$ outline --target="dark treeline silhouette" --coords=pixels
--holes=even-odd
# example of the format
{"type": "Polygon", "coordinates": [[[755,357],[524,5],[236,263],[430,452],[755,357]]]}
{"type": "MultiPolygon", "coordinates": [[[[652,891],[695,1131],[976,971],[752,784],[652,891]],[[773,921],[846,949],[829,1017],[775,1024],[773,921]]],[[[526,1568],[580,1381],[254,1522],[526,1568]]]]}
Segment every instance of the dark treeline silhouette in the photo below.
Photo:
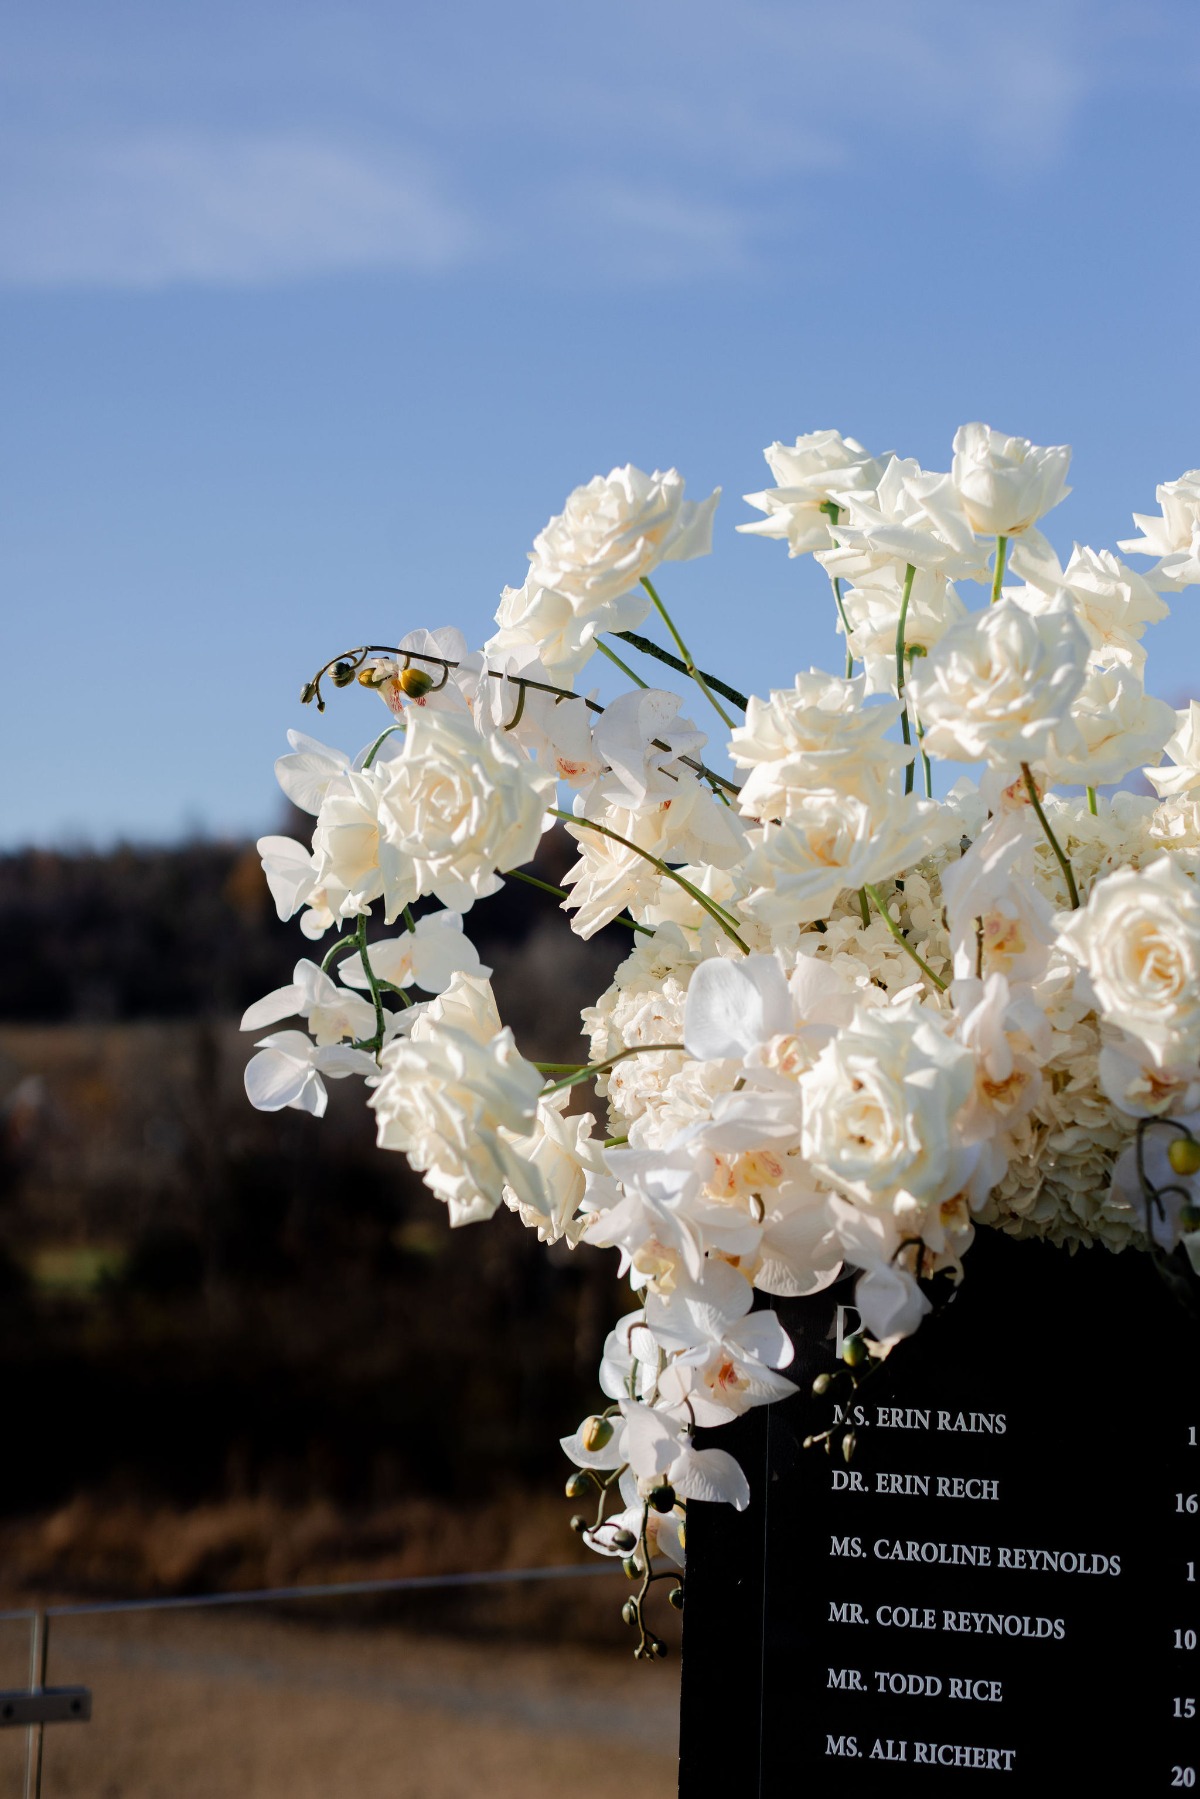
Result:
{"type": "MultiPolygon", "coordinates": [[[[244,1005],[290,978],[293,962],[314,947],[275,916],[252,844],[192,844],[170,849],[120,849],[108,855],[27,851],[0,860],[0,1338],[9,1392],[0,1515],[47,1514],[72,1503],[93,1519],[116,1501],[182,1507],[235,1500],[372,1509],[422,1498],[451,1506],[556,1481],[557,1441],[594,1402],[598,1349],[621,1303],[612,1252],[547,1250],[509,1214],[452,1234],[444,1211],[397,1155],[378,1152],[359,1083],[332,1083],[327,1117],[254,1113],[242,1093],[242,1071],[253,1044],[236,1029],[244,1005]]],[[[551,1060],[585,1056],[577,1013],[604,988],[631,935],[615,926],[587,945],[572,936],[553,899],[512,881],[466,920],[524,1052],[551,1060]]],[[[74,1584],[155,1584],[127,1542],[116,1578],[112,1553],[73,1556],[59,1544],[57,1565],[74,1584]]],[[[543,879],[559,879],[574,847],[557,831],[545,839],[535,868],[543,879]]]]}

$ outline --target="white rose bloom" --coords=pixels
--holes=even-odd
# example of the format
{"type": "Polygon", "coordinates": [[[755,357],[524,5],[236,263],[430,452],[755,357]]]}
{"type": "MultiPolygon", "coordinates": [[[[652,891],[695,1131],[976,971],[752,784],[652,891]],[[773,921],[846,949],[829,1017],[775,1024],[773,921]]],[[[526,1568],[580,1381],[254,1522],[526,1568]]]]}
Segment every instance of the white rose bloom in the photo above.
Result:
{"type": "Polygon", "coordinates": [[[1179,480],[1158,485],[1155,494],[1162,510],[1160,517],[1134,514],[1134,522],[1144,534],[1139,538],[1120,540],[1119,547],[1130,552],[1159,557],[1159,561],[1150,573],[1151,581],[1172,591],[1200,581],[1200,469],[1188,470],[1179,480]]]}
{"type": "Polygon", "coordinates": [[[416,1018],[407,1036],[396,1039],[381,1052],[379,1080],[369,1103],[375,1111],[379,1147],[403,1152],[437,1197],[448,1204],[452,1226],[491,1217],[509,1187],[520,1202],[547,1213],[550,1206],[535,1168],[512,1148],[512,1139],[530,1133],[544,1079],[518,1052],[510,1029],[481,1035],[495,1015],[489,988],[475,977],[456,975],[443,1000],[435,1001],[416,1018]]]}
{"type": "Polygon", "coordinates": [[[315,886],[324,894],[327,905],[338,918],[349,919],[369,912],[372,901],[385,896],[389,920],[420,894],[410,860],[393,844],[385,844],[381,836],[379,811],[381,782],[395,763],[375,764],[369,771],[345,774],[329,784],[322,799],[313,841],[315,886]]]}
{"type": "Polygon", "coordinates": [[[1175,714],[1176,730],[1165,742],[1165,753],[1171,760],[1171,765],[1164,767],[1145,767],[1142,772],[1162,799],[1180,799],[1200,792],[1200,704],[1193,699],[1186,708],[1175,714]]]}
{"type": "Polygon", "coordinates": [[[939,1205],[957,1195],[969,1180],[978,1159],[978,1147],[962,1145],[956,1129],[957,1116],[973,1095],[976,1065],[971,1052],[952,1040],[918,1001],[910,1001],[887,1009],[859,1008],[848,1028],[837,1034],[799,1082],[804,1106],[803,1152],[817,1173],[866,1204],[888,1208],[901,1196],[923,1205],[939,1205]]]}
{"type": "Polygon", "coordinates": [[[1053,748],[1062,754],[1079,741],[1069,715],[1086,675],[1088,640],[1069,608],[1053,609],[1035,619],[1011,600],[1004,600],[952,627],[931,654],[913,667],[908,689],[925,732],[924,747],[929,755],[972,762],[982,760],[999,769],[1015,769],[1021,762],[1040,762],[1053,748]]]}
{"type": "Polygon", "coordinates": [[[848,492],[844,497],[846,514],[836,528],[837,547],[817,552],[817,559],[830,575],[864,585],[890,565],[897,565],[901,574],[909,563],[918,570],[939,572],[949,578],[985,576],[985,560],[949,475],[924,471],[914,460],[890,457],[875,493],[867,494],[848,492]]]}
{"type": "MultiPolygon", "coordinates": [[[[440,712],[412,714],[402,754],[382,771],[379,810],[382,839],[395,856],[411,866],[415,897],[432,892],[451,910],[467,911],[476,900],[497,891],[501,884],[497,871],[516,867],[532,858],[543,830],[546,808],[554,803],[555,777],[532,764],[499,733],[481,737],[470,718],[440,712]]],[[[389,892],[388,923],[408,900],[397,903],[389,892]]]]}
{"type": "MultiPolygon", "coordinates": [[[[850,623],[850,649],[863,663],[867,695],[897,694],[896,636],[903,597],[904,570],[892,563],[870,579],[870,584],[851,588],[843,594],[843,606],[850,623]]],[[[919,570],[913,579],[905,621],[905,644],[909,655],[928,655],[950,627],[967,617],[967,610],[952,585],[942,575],[919,570]]],[[[845,634],[840,615],[836,629],[845,634]]]]}
{"type": "MultiPolygon", "coordinates": [[[[686,560],[710,552],[713,514],[720,494],[719,488],[703,502],[684,501],[684,481],[675,469],[648,474],[628,464],[573,490],[561,514],[554,516],[535,540],[531,558],[531,582],[566,596],[580,615],[593,618],[597,609],[624,596],[663,561],[686,560]]],[[[646,601],[640,616],[650,609],[646,601]]]]}
{"type": "Polygon", "coordinates": [[[706,786],[689,775],[672,785],[672,796],[640,812],[606,803],[601,792],[596,803],[576,801],[575,812],[581,822],[565,827],[579,845],[580,858],[563,877],[563,885],[572,891],[561,909],[575,912],[571,929],[586,939],[628,907],[638,912],[658,897],[662,875],[647,855],[672,865],[701,861],[719,868],[734,866],[744,855],[745,829],[736,813],[716,801],[706,786]],[[627,841],[621,843],[581,821],[589,817],[627,841]]]}
{"type": "Polygon", "coordinates": [[[1065,484],[1071,453],[1069,446],[1039,447],[1022,438],[1006,436],[979,422],[961,426],[954,437],[951,477],[974,531],[987,536],[1010,536],[1028,531],[1036,521],[1060,502],[1071,491],[1065,484]]]}
{"type": "Polygon", "coordinates": [[[1157,1065],[1195,1062],[1200,1056],[1200,895],[1194,882],[1165,854],[1141,869],[1122,868],[1095,883],[1085,908],[1071,914],[1060,929],[1060,942],[1085,969],[1102,1018],[1145,1045],[1157,1065]]]}
{"type": "Polygon", "coordinates": [[[572,1248],[583,1233],[583,1223],[576,1216],[585,1193],[587,1174],[599,1175],[604,1172],[603,1144],[591,1136],[595,1120],[591,1113],[573,1114],[566,1111],[571,1097],[568,1089],[539,1100],[533,1130],[521,1136],[507,1139],[514,1153],[535,1171],[537,1191],[531,1203],[528,1185],[524,1197],[508,1184],[503,1191],[504,1204],[519,1215],[524,1226],[536,1230],[539,1240],[551,1244],[565,1237],[572,1248]]]}
{"type": "Polygon", "coordinates": [[[935,802],[894,796],[888,806],[878,810],[853,795],[819,794],[812,797],[784,823],[765,826],[762,840],[747,859],[744,872],[752,891],[742,905],[748,914],[775,928],[827,918],[842,892],[888,881],[959,832],[956,814],[935,802]]]}
{"type": "Polygon", "coordinates": [[[1175,712],[1166,702],[1146,694],[1139,670],[1120,661],[1106,662],[1092,661],[1070,714],[1083,743],[1066,757],[1052,752],[1042,760],[1042,767],[1053,780],[1097,787],[1116,783],[1148,759],[1161,754],[1175,724],[1175,712]]]}
{"type": "Polygon", "coordinates": [[[766,514],[765,519],[737,526],[741,533],[788,541],[790,557],[830,546],[830,520],[823,508],[847,492],[874,489],[886,462],[871,456],[852,438],[843,438],[836,430],[822,430],[798,437],[794,446],[776,442],[763,451],[777,487],[744,496],[746,502],[766,514]]]}
{"type": "Polygon", "coordinates": [[[544,585],[531,574],[521,588],[505,587],[495,617],[500,628],[486,643],[485,652],[492,660],[534,650],[556,683],[572,679],[593,655],[597,635],[632,629],[644,620],[651,604],[644,594],[629,592],[596,601],[578,600],[544,585]]]}
{"type": "Polygon", "coordinates": [[[739,797],[739,811],[749,817],[786,818],[805,805],[813,793],[852,795],[877,804],[894,785],[897,773],[912,757],[912,751],[885,738],[900,713],[897,705],[865,706],[866,677],[845,680],[816,669],[797,675],[793,689],[773,690],[767,702],[750,695],[745,724],[733,728],[729,751],[737,767],[751,770],[739,797]]]}
{"type": "Polygon", "coordinates": [[[1053,575],[1018,590],[1005,589],[1005,596],[1015,598],[1024,609],[1035,615],[1049,611],[1064,593],[1088,637],[1093,653],[1116,654],[1140,669],[1146,654],[1139,644],[1147,625],[1168,617],[1169,608],[1147,580],[1107,551],[1096,551],[1076,543],[1066,569],[1057,579],[1053,575]]]}

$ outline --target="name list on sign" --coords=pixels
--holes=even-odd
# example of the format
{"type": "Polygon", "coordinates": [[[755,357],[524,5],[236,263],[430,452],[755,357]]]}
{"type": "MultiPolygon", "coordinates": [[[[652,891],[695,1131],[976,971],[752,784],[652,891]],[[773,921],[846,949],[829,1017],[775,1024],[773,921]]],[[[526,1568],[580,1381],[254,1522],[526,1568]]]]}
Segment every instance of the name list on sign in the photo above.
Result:
{"type": "Polygon", "coordinates": [[[1053,1647],[1067,1644],[1074,1625],[1070,1581],[1120,1583],[1122,1550],[1113,1543],[1013,1540],[1005,1530],[1014,1445],[1007,1413],[947,1407],[858,1403],[834,1408],[833,1424],[854,1429],[857,1447],[854,1466],[829,1465],[830,1517],[844,1516],[846,1529],[829,1533],[827,1641],[845,1648],[825,1668],[826,1693],[859,1697],[862,1727],[825,1732],[826,1757],[1010,1774],[1019,1772],[1019,1748],[1005,1737],[1005,1708],[1022,1676],[1011,1651],[1021,1644],[1039,1659],[1028,1670],[1037,1686],[1053,1685],[1053,1647]],[[867,1580],[868,1597],[853,1596],[849,1573],[905,1569],[904,1592],[889,1582],[882,1598],[877,1577],[867,1580]],[[965,1472],[958,1453],[952,1471],[939,1468],[948,1443],[974,1442],[979,1466],[965,1472]],[[1053,1577],[1032,1587],[1029,1609],[1011,1609],[1012,1575],[1053,1577]],[[912,1732],[895,1735],[896,1700],[912,1703],[912,1732]],[[863,1626],[872,1626],[870,1659],[859,1655],[854,1637],[863,1626]],[[891,1732],[873,1731],[871,1713],[886,1701],[891,1732]],[[889,1518],[897,1501],[904,1501],[904,1526],[889,1518]],[[989,1648],[1003,1643],[1005,1654],[989,1664],[989,1648]],[[1003,1577],[1004,1597],[987,1588],[1003,1577]],[[937,1574],[937,1600],[925,1589],[937,1574]],[[948,1602],[946,1576],[953,1575],[953,1600],[948,1602]]]}

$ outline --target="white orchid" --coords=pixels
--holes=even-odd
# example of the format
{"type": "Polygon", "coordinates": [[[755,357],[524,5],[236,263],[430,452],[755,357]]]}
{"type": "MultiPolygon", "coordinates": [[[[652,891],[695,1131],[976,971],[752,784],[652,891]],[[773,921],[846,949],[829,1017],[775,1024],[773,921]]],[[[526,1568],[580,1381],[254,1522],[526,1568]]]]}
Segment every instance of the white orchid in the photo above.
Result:
{"type": "MultiPolygon", "coordinates": [[[[582,694],[572,685],[602,636],[643,622],[658,565],[707,551],[717,495],[690,504],[678,473],[620,468],[577,489],[536,540],[525,586],[505,590],[492,639],[479,651],[451,627],[414,631],[363,667],[396,718],[354,756],[293,731],[276,771],[286,796],[315,817],[311,844],[273,835],[258,844],[275,909],[311,938],[342,929],[324,968],[306,958],[242,1020],[258,1036],[245,1081],[255,1106],[324,1112],[330,1078],[364,1077],[381,1147],[404,1151],[458,1226],[507,1207],[560,1256],[605,1248],[640,1302],[607,1335],[599,1374],[606,1409],[561,1440],[577,1491],[595,1479],[616,1511],[581,1532],[596,1552],[682,1565],[686,1505],[697,1500],[746,1505],[749,1487],[732,1456],[692,1440],[755,1405],[791,1401],[792,1343],[762,1295],[805,1299],[848,1274],[872,1357],[919,1329],[946,1277],[968,1280],[977,1226],[1077,1245],[1182,1247],[1200,1272],[1199,1192],[1171,1140],[1200,1132],[1200,701],[1176,712],[1146,691],[1144,631],[1167,613],[1162,593],[1200,580],[1200,470],[1158,489],[1162,511],[1124,548],[1158,558],[1148,577],[1104,551],[1076,545],[1065,567],[1038,525],[1065,494],[1069,453],[971,424],[958,431],[949,474],[819,431],[766,451],[775,486],[750,498],[765,516],[740,529],[815,555],[836,582],[850,675],[790,669],[711,747],[692,714],[714,696],[699,680],[689,704],[658,685],[582,694]],[[579,1063],[532,1063],[506,1028],[462,915],[528,864],[555,815],[578,851],[559,892],[570,929],[586,939],[620,916],[629,952],[584,1016],[579,1063]],[[915,796],[921,753],[979,765],[942,799],[915,796]],[[1141,765],[1159,800],[1129,791],[1098,795],[1141,765]],[[984,578],[996,603],[969,603],[952,582],[984,578]],[[412,920],[411,905],[431,893],[447,908],[412,920]]],[[[693,666],[678,623],[669,623],[683,667],[693,666]]]]}

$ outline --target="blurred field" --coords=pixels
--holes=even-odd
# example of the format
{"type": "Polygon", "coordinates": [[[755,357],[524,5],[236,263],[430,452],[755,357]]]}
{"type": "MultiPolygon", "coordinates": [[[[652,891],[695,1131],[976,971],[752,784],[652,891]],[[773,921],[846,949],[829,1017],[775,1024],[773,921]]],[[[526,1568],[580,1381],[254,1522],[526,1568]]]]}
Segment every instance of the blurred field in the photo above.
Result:
{"type": "Polygon", "coordinates": [[[666,1799],[674,1793],[679,1664],[639,1666],[625,1653],[558,1646],[456,1643],[388,1627],[369,1630],[228,1613],[56,1619],[51,1636],[53,1680],[93,1687],[94,1722],[47,1730],[44,1799],[407,1799],[543,1799],[579,1791],[594,1799],[666,1799]]]}

